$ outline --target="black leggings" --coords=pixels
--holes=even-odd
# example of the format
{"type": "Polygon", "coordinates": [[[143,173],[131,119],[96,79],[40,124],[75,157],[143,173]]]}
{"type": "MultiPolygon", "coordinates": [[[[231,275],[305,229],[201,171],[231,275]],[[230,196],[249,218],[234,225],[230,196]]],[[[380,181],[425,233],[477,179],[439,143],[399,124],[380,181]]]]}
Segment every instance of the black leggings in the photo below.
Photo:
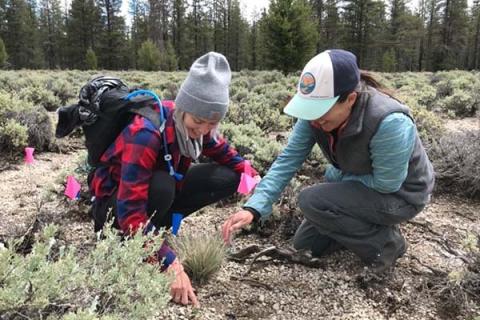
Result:
{"type": "MultiPolygon", "coordinates": [[[[176,182],[167,172],[159,170],[154,172],[150,181],[147,208],[147,213],[156,228],[164,227],[168,228],[171,227],[173,213],[181,213],[185,217],[205,206],[216,202],[233,194],[237,189],[240,179],[240,175],[228,167],[211,163],[206,164],[196,164],[191,167],[184,178],[183,187],[179,193],[176,189],[176,182]]],[[[104,224],[108,219],[107,215],[111,208],[111,212],[117,212],[116,207],[116,191],[115,194],[105,201],[95,201],[91,209],[91,214],[94,219],[95,224],[94,229],[97,232],[102,229],[104,224]]],[[[113,226],[118,229],[119,227],[117,219],[114,219],[113,226]]]]}
{"type": "Polygon", "coordinates": [[[172,222],[172,213],[181,213],[185,217],[205,206],[216,202],[233,194],[237,189],[240,179],[240,175],[228,167],[211,163],[206,164],[196,164],[191,167],[184,178],[183,187],[180,192],[176,191],[174,179],[165,171],[158,171],[154,172],[150,181],[147,212],[156,227],[170,227],[172,222]]]}

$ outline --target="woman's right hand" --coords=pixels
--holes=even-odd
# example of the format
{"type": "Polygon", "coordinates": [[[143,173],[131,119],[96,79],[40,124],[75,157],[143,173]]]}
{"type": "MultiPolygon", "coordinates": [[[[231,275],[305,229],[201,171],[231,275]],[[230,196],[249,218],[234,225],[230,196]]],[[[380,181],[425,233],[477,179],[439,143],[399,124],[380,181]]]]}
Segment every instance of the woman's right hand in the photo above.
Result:
{"type": "Polygon", "coordinates": [[[170,292],[173,301],[179,304],[186,305],[191,303],[196,307],[200,306],[199,305],[197,298],[195,294],[189,278],[178,259],[175,259],[173,263],[168,267],[168,271],[174,272],[175,279],[171,286],[170,292]]]}
{"type": "Polygon", "coordinates": [[[254,219],[254,215],[250,211],[244,210],[240,210],[229,217],[224,223],[222,227],[222,233],[225,244],[229,244],[230,240],[233,233],[250,224],[254,219]]]}

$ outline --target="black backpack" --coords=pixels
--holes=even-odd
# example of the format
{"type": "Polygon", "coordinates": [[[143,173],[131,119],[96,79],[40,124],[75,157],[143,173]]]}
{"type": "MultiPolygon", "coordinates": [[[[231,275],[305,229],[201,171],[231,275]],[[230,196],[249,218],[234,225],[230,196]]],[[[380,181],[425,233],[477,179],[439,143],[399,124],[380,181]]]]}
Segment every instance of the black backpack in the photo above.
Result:
{"type": "Polygon", "coordinates": [[[154,97],[147,95],[137,95],[129,100],[127,97],[136,90],[131,89],[121,80],[115,77],[101,76],[90,81],[81,88],[79,95],[79,102],[73,105],[62,107],[58,110],[59,120],[56,129],[56,137],[60,138],[65,136],[72,132],[77,126],[82,126],[85,138],[85,144],[88,151],[88,156],[87,161],[90,166],[95,167],[101,165],[100,158],[107,148],[113,143],[116,138],[132,119],[135,114],[139,114],[150,120],[158,130],[161,126],[159,113],[154,110],[152,106],[155,101],[154,97]]]}

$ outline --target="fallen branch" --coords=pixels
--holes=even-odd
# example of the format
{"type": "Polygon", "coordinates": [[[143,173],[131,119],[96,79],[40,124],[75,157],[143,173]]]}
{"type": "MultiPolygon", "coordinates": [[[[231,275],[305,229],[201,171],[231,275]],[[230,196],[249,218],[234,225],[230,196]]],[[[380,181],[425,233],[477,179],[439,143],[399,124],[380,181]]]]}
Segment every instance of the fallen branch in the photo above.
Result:
{"type": "Polygon", "coordinates": [[[298,251],[292,248],[278,248],[274,246],[265,249],[257,253],[253,258],[249,265],[248,270],[243,275],[248,275],[251,271],[253,264],[257,262],[260,257],[266,256],[272,258],[271,260],[280,260],[285,261],[289,263],[301,264],[310,267],[318,268],[323,266],[324,262],[317,258],[313,258],[310,254],[305,251],[298,251]]]}
{"type": "Polygon", "coordinates": [[[243,261],[245,260],[252,254],[260,251],[260,247],[258,245],[254,244],[246,247],[236,252],[228,254],[228,259],[236,261],[243,261]]]}

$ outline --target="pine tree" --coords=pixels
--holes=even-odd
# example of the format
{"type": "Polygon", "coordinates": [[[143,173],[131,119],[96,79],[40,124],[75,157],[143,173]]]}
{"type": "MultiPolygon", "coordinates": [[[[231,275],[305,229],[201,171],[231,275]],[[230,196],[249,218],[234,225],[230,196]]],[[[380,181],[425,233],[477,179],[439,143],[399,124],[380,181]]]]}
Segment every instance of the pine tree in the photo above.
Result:
{"type": "Polygon", "coordinates": [[[439,59],[439,63],[438,67],[442,69],[465,68],[467,59],[466,58],[467,54],[466,52],[468,19],[467,10],[467,0],[444,0],[441,4],[443,9],[442,16],[442,50],[439,59]]]}
{"type": "Polygon", "coordinates": [[[165,41],[165,48],[162,53],[161,51],[160,60],[160,70],[165,71],[176,71],[178,63],[174,48],[170,42],[171,41],[167,41],[166,43],[165,41]]]}
{"type": "Polygon", "coordinates": [[[155,71],[159,69],[161,60],[161,55],[159,50],[151,40],[146,40],[141,46],[138,53],[138,65],[141,70],[150,71],[155,71]]]}
{"type": "Polygon", "coordinates": [[[62,45],[64,42],[64,32],[65,28],[59,0],[41,0],[40,5],[40,31],[41,41],[43,45],[43,53],[46,60],[46,64],[48,68],[57,68],[61,66],[64,54],[62,45]]]}
{"type": "Polygon", "coordinates": [[[418,69],[418,56],[420,51],[420,47],[424,32],[423,21],[417,16],[413,15],[407,7],[404,0],[392,0],[390,4],[390,16],[389,27],[386,29],[388,33],[385,49],[387,52],[393,49],[394,55],[395,67],[392,71],[403,71],[408,70],[412,71],[418,69]]]}
{"type": "Polygon", "coordinates": [[[316,30],[315,25],[311,19],[311,7],[303,0],[273,0],[270,4],[269,11],[262,25],[262,31],[268,40],[265,44],[268,54],[266,65],[270,68],[277,68],[285,72],[290,72],[300,70],[309,59],[313,57],[316,47],[316,30]]]}
{"type": "Polygon", "coordinates": [[[8,56],[4,43],[1,37],[0,39],[0,67],[4,66],[6,63],[8,56]]]}
{"type": "Polygon", "coordinates": [[[97,4],[101,12],[102,30],[100,37],[98,55],[100,66],[107,69],[119,69],[128,67],[129,60],[128,57],[128,44],[126,40],[126,30],[124,18],[120,14],[122,0],[97,0],[97,4]]]}
{"type": "Polygon", "coordinates": [[[383,50],[375,45],[375,42],[382,38],[384,34],[386,25],[385,12],[385,3],[371,0],[346,0],[343,15],[344,32],[342,42],[343,47],[355,53],[357,57],[359,65],[364,68],[368,68],[372,69],[379,68],[381,64],[383,55],[383,50]]]}
{"type": "Polygon", "coordinates": [[[166,0],[148,0],[149,6],[148,28],[149,32],[149,37],[160,51],[165,49],[165,43],[168,38],[168,21],[170,17],[171,13],[171,3],[166,0]]]}
{"type": "Polygon", "coordinates": [[[247,36],[248,28],[248,24],[242,16],[240,10],[240,5],[238,0],[232,0],[230,3],[228,18],[229,16],[228,27],[228,51],[225,52],[226,56],[230,63],[232,70],[241,70],[247,66],[248,54],[247,36]]]}
{"type": "Polygon", "coordinates": [[[433,71],[438,69],[439,61],[439,54],[442,49],[440,43],[441,36],[440,23],[440,16],[438,10],[438,6],[439,0],[428,0],[427,7],[427,19],[426,34],[425,57],[425,66],[427,70],[433,71]]]}
{"type": "Polygon", "coordinates": [[[334,48],[338,47],[339,39],[338,34],[339,34],[338,30],[340,29],[339,17],[337,5],[337,0],[327,0],[325,6],[325,12],[324,27],[323,48],[325,49],[330,48],[334,48]]]}
{"type": "Polygon", "coordinates": [[[185,19],[186,9],[186,0],[173,0],[171,29],[172,31],[172,45],[175,51],[175,54],[177,58],[177,64],[180,69],[186,69],[189,67],[190,63],[185,53],[187,49],[186,23],[185,19]]]}
{"type": "Polygon", "coordinates": [[[94,1],[96,0],[72,0],[67,27],[67,46],[66,50],[68,55],[68,64],[70,68],[78,68],[83,69],[85,65],[85,59],[87,51],[90,47],[94,51],[101,49],[99,44],[100,40],[99,35],[101,33],[100,12],[94,1]]]}
{"type": "Polygon", "coordinates": [[[148,38],[148,18],[147,5],[144,0],[130,0],[129,6],[129,12],[132,17],[131,34],[131,46],[133,54],[131,54],[131,65],[138,68],[138,58],[137,54],[143,42],[145,42],[148,38]]]}
{"type": "Polygon", "coordinates": [[[470,62],[469,64],[469,68],[474,69],[480,69],[480,0],[475,0],[471,9],[471,41],[469,58],[470,62]]]}
{"type": "Polygon", "coordinates": [[[85,60],[85,65],[87,70],[96,70],[97,68],[98,63],[97,62],[97,57],[94,51],[90,48],[89,48],[86,53],[85,60]]]}
{"type": "Polygon", "coordinates": [[[10,61],[13,68],[38,68],[43,66],[43,56],[39,46],[35,8],[30,4],[24,0],[10,0],[5,16],[7,23],[4,38],[6,49],[10,56],[10,61]]]}
{"type": "Polygon", "coordinates": [[[6,18],[7,4],[7,0],[0,0],[0,37],[4,36],[4,34],[6,30],[7,21],[6,18]]]}

